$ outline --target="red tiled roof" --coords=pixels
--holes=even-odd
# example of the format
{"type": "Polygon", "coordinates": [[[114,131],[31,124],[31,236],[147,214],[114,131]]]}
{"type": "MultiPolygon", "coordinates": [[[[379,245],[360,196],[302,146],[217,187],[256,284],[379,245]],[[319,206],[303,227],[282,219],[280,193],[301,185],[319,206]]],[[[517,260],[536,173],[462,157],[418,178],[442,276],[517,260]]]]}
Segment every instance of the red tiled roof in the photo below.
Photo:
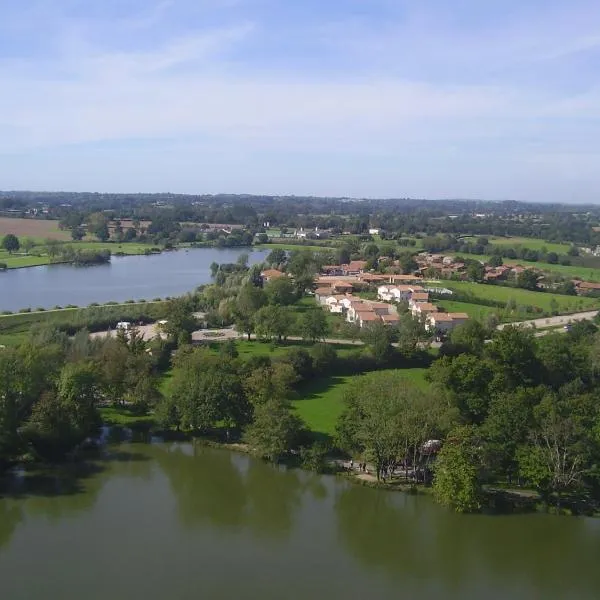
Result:
{"type": "Polygon", "coordinates": [[[276,269],[269,269],[262,272],[261,271],[261,276],[268,278],[276,278],[281,277],[285,275],[284,273],[276,269]]]}

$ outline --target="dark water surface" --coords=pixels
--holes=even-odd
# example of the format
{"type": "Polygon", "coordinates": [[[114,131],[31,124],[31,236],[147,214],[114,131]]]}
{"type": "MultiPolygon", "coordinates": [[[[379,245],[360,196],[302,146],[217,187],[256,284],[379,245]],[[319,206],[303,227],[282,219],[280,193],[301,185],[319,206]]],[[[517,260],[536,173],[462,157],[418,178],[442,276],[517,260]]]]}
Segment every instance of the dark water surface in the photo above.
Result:
{"type": "Polygon", "coordinates": [[[211,281],[210,266],[212,262],[223,263],[236,262],[239,255],[245,252],[249,253],[251,264],[262,261],[269,254],[268,250],[197,248],[144,256],[112,257],[110,264],[84,267],[69,265],[53,265],[10,270],[0,273],[0,311],[42,307],[46,309],[69,304],[85,306],[93,302],[101,303],[111,301],[123,302],[130,299],[136,300],[179,295],[191,291],[197,286],[211,281]]]}
{"type": "Polygon", "coordinates": [[[0,495],[0,599],[5,600],[187,599],[369,599],[373,598],[463,600],[596,599],[600,597],[600,521],[582,518],[558,518],[540,515],[514,516],[459,516],[437,506],[428,497],[403,495],[354,486],[333,477],[322,477],[299,471],[273,467],[243,455],[186,444],[127,444],[110,448],[108,457],[74,478],[45,476],[27,484],[18,479],[0,495]]]}

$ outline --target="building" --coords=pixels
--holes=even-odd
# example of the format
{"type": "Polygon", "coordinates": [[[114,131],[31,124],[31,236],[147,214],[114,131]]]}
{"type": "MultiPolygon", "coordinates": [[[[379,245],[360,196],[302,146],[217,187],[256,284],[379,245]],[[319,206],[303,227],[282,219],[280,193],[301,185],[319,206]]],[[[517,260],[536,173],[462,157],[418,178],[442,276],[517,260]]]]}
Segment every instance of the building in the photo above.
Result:
{"type": "Polygon", "coordinates": [[[326,299],[332,296],[333,292],[332,288],[328,287],[319,287],[314,291],[315,299],[321,304],[326,304],[326,299]]]}
{"type": "Polygon", "coordinates": [[[433,331],[437,333],[447,333],[457,326],[466,322],[469,318],[466,313],[438,313],[440,312],[427,315],[425,323],[425,326],[428,331],[433,331]]]}
{"type": "Polygon", "coordinates": [[[411,308],[411,312],[414,317],[424,317],[431,313],[435,313],[438,312],[438,308],[434,305],[430,303],[426,302],[418,302],[413,304],[411,308]]]}
{"type": "Polygon", "coordinates": [[[274,279],[280,278],[286,276],[286,274],[276,269],[269,269],[261,272],[261,277],[264,284],[274,279]]]}
{"type": "Polygon", "coordinates": [[[361,311],[357,311],[356,318],[355,322],[358,323],[361,328],[377,322],[381,322],[381,317],[374,312],[369,310],[363,310],[361,311]]]}
{"type": "Polygon", "coordinates": [[[358,275],[362,273],[365,269],[367,265],[367,261],[358,260],[356,261],[352,261],[346,265],[342,265],[343,275],[358,275]]]}

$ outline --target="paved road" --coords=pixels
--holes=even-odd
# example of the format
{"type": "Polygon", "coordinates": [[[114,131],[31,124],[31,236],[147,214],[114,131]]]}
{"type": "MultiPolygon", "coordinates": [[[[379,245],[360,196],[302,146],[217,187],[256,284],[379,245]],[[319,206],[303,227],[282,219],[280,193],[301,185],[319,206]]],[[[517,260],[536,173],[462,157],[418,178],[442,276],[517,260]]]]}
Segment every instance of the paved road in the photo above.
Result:
{"type": "MultiPolygon", "coordinates": [[[[599,311],[588,311],[569,315],[558,316],[512,323],[499,324],[497,328],[501,330],[508,325],[520,325],[526,327],[535,327],[541,330],[535,334],[538,338],[550,332],[542,330],[546,328],[558,327],[573,322],[592,319],[597,315],[599,311]]],[[[233,327],[209,330],[197,330],[192,333],[192,342],[223,341],[234,339],[247,339],[247,336],[236,331],[233,327]]],[[[148,341],[152,339],[159,333],[156,324],[137,326],[138,331],[142,334],[144,340],[148,341]]],[[[364,342],[357,340],[330,338],[325,338],[324,342],[329,344],[362,346],[364,342]]],[[[116,329],[89,334],[92,338],[97,337],[116,336],[116,329]]],[[[303,341],[300,336],[288,336],[287,341],[303,341]]],[[[433,342],[430,347],[439,347],[441,343],[433,342]]],[[[249,339],[256,340],[256,336],[252,334],[249,339]]]]}
{"type": "Polygon", "coordinates": [[[525,327],[535,327],[540,329],[559,326],[578,321],[593,319],[597,316],[599,311],[588,311],[586,312],[576,313],[568,315],[556,316],[524,321],[517,323],[508,323],[500,324],[497,328],[501,330],[508,325],[521,325],[525,327]]]}

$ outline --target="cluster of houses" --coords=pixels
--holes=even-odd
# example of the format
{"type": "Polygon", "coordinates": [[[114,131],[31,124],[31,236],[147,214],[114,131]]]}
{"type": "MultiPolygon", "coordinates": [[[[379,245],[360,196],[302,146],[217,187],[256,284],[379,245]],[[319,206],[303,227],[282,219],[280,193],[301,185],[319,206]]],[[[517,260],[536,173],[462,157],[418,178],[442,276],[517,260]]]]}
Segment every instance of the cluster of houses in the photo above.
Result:
{"type": "Polygon", "coordinates": [[[378,287],[378,298],[385,300],[399,302],[407,302],[409,310],[414,318],[421,320],[428,331],[432,331],[446,333],[450,331],[455,327],[466,322],[469,318],[466,313],[450,313],[440,312],[437,306],[430,301],[429,292],[419,285],[382,285],[378,287]]]}
{"type": "Polygon", "coordinates": [[[349,293],[339,293],[339,288],[318,288],[315,291],[315,297],[319,303],[331,313],[343,315],[347,322],[356,324],[362,328],[376,322],[382,322],[388,325],[399,325],[399,319],[396,307],[390,303],[375,302],[364,300],[349,293]]]}

